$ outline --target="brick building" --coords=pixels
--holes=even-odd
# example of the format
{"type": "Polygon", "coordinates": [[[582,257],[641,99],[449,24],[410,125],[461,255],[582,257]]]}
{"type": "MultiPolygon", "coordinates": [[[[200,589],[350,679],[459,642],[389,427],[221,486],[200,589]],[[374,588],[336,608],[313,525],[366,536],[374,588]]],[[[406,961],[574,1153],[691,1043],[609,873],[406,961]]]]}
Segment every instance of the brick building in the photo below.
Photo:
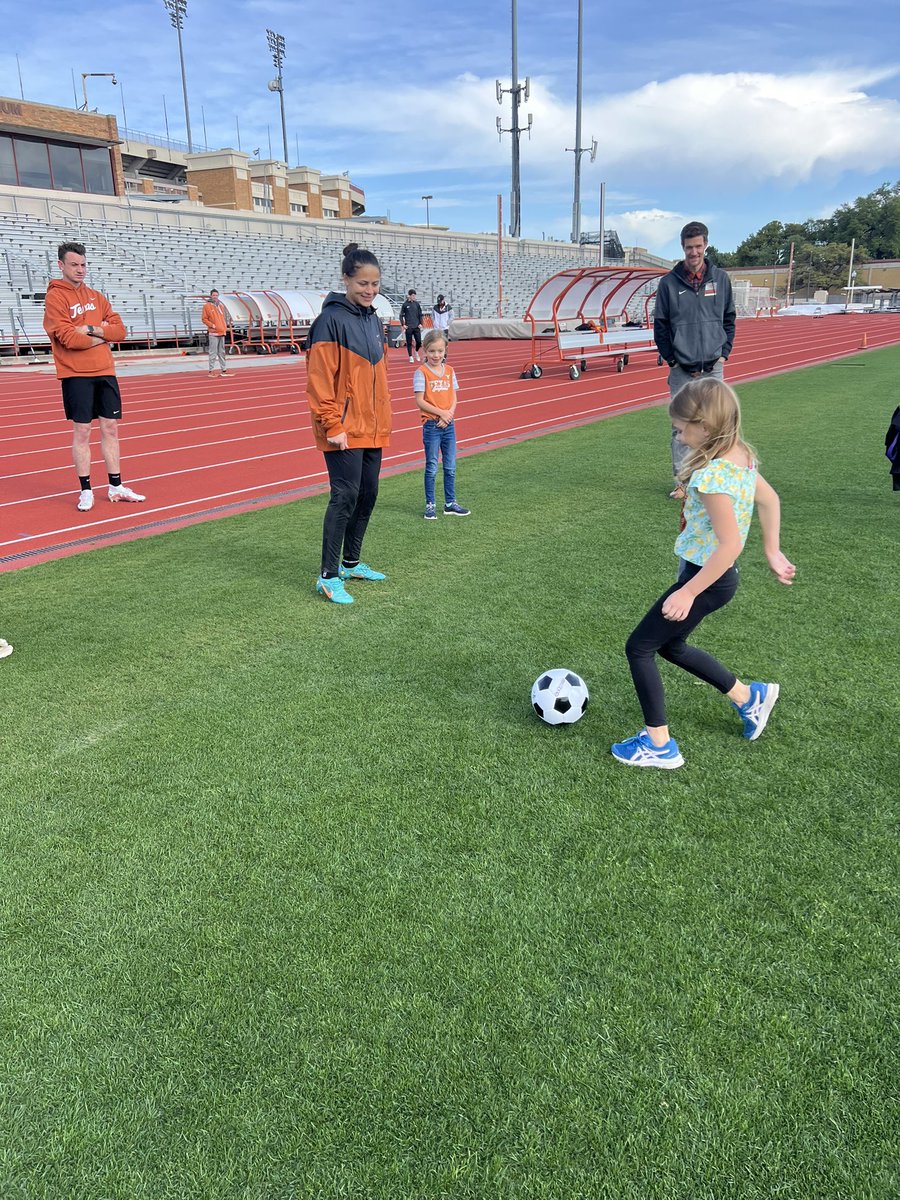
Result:
{"type": "Polygon", "coordinates": [[[365,192],[344,175],[324,176],[318,170],[305,166],[290,168],[277,160],[251,158],[248,154],[230,149],[192,153],[177,143],[125,130],[122,137],[115,117],[0,97],[0,186],[118,197],[134,196],[162,201],[195,203],[232,212],[252,212],[261,215],[345,219],[365,213],[365,192]]]}
{"type": "Polygon", "coordinates": [[[119,135],[115,117],[0,97],[0,184],[99,195],[122,196],[125,189],[119,135]]]}

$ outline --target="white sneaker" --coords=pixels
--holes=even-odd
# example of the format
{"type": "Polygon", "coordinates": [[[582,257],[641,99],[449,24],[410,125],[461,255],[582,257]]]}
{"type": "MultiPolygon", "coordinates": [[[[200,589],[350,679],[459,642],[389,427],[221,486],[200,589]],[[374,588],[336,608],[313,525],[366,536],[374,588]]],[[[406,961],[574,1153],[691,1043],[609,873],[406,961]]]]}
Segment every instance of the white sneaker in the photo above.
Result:
{"type": "Polygon", "coordinates": [[[13,647],[4,639],[0,638],[0,659],[6,658],[13,653],[13,647]]]}
{"type": "Polygon", "coordinates": [[[410,355],[409,358],[409,362],[412,363],[414,362],[414,359],[412,355],[410,355]]]}
{"type": "Polygon", "coordinates": [[[421,362],[420,354],[417,352],[415,356],[416,363],[417,362],[421,362]]]}
{"type": "Polygon", "coordinates": [[[77,505],[77,511],[84,512],[90,511],[93,507],[95,502],[94,494],[91,489],[83,489],[80,493],[77,505]]]}
{"type": "Polygon", "coordinates": [[[111,502],[125,501],[136,502],[142,502],[147,498],[144,496],[135,492],[123,484],[109,487],[108,497],[111,502]]]}

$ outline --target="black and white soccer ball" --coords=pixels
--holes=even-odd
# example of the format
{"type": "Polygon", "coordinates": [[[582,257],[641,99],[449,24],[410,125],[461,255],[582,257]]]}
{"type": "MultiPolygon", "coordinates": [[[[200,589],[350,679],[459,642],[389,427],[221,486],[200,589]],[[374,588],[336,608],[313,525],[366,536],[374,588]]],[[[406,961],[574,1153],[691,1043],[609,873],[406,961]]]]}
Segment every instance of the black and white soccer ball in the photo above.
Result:
{"type": "Polygon", "coordinates": [[[531,693],[532,706],[540,719],[550,725],[572,724],[581,718],[585,711],[589,700],[588,688],[581,677],[574,672],[563,668],[558,668],[542,673],[534,683],[531,693]]]}

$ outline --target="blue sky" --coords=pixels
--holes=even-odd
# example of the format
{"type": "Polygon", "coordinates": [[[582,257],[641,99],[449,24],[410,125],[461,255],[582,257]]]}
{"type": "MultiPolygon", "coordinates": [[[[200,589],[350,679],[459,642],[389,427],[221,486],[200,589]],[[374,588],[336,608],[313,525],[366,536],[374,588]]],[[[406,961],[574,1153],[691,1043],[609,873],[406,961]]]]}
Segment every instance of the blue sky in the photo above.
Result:
{"type": "MultiPolygon", "coordinates": [[[[772,218],[788,222],[818,216],[900,175],[900,0],[755,0],[610,3],[584,0],[583,146],[598,139],[597,161],[582,160],[583,229],[597,228],[599,183],[607,184],[607,226],[617,228],[623,241],[676,256],[679,228],[689,218],[708,222],[713,243],[728,250],[772,218]]],[[[239,118],[242,149],[282,157],[278,97],[265,86],[275,73],[265,40],[268,26],[286,37],[284,77],[290,159],[331,172],[347,171],[366,191],[369,212],[424,224],[426,193],[433,223],[473,231],[496,231],[496,196],[503,193],[505,225],[509,222],[510,138],[496,136],[496,116],[510,126],[509,96],[498,107],[494,79],[510,85],[510,2],[451,0],[442,5],[380,5],[369,0],[189,0],[184,43],[193,138],[202,142],[204,114],[209,146],[236,145],[239,118]]],[[[0,94],[19,97],[18,54],[26,98],[72,107],[82,71],[116,71],[121,89],[102,79],[88,81],[90,104],[121,117],[123,93],[130,128],[163,133],[165,95],[171,137],[185,139],[176,36],[161,0],[126,0],[125,4],[36,0],[23,21],[21,0],[1,0],[0,94]]],[[[531,97],[520,111],[534,114],[532,137],[521,141],[522,233],[568,239],[572,215],[575,108],[576,0],[519,0],[519,74],[531,78],[531,97]]]]}

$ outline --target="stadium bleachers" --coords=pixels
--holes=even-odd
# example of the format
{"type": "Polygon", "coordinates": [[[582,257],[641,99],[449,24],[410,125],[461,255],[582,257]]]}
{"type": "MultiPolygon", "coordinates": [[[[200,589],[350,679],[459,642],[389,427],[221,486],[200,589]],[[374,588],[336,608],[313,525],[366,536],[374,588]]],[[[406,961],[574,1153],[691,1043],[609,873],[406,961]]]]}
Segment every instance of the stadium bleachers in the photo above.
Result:
{"type": "MultiPolygon", "coordinates": [[[[38,345],[47,343],[42,327],[44,292],[48,278],[58,275],[55,247],[63,240],[77,240],[86,244],[91,284],[108,295],[134,340],[171,341],[174,336],[189,340],[201,334],[199,295],[216,285],[220,290],[299,289],[326,290],[339,286],[340,251],[350,237],[375,251],[383,266],[383,292],[397,305],[412,286],[426,308],[440,292],[449,299],[456,317],[491,317],[497,313],[498,271],[496,242],[485,238],[423,239],[373,223],[349,229],[320,222],[298,225],[289,239],[273,233],[190,228],[169,224],[91,218],[57,221],[21,214],[0,214],[0,341],[7,344],[12,332],[38,345]]],[[[521,317],[535,289],[554,272],[575,265],[593,265],[597,249],[554,243],[531,249],[527,242],[504,241],[503,260],[504,316],[521,317]]]]}

